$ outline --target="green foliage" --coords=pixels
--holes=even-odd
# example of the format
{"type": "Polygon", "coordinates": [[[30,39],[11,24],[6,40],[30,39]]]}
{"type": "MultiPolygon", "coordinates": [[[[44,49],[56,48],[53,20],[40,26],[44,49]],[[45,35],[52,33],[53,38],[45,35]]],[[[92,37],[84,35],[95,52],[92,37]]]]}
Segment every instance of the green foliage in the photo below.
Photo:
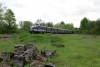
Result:
{"type": "Polygon", "coordinates": [[[65,29],[65,24],[62,20],[61,22],[54,25],[55,28],[60,28],[65,29]]]}
{"type": "MultiPolygon", "coordinates": [[[[14,50],[14,45],[22,45],[26,43],[26,42],[29,43],[35,43],[35,45],[39,50],[39,51],[47,49],[45,50],[55,50],[58,52],[55,55],[48,59],[47,63],[52,63],[56,65],[56,67],[67,67],[65,66],[70,67],[100,67],[100,49],[99,51],[100,47],[100,36],[96,36],[96,38],[92,37],[94,36],[88,35],[74,35],[76,34],[72,35],[64,34],[65,35],[58,34],[60,35],[56,34],[31,34],[26,33],[22,34],[17,34],[13,35],[17,37],[12,38],[1,38],[0,41],[0,52],[5,52],[3,51],[9,52],[14,50]],[[66,47],[60,48],[56,47],[51,45],[52,42],[50,41],[53,41],[57,43],[60,41],[61,42],[59,43],[63,43],[65,46],[66,47]],[[23,41],[21,41],[19,40],[23,39],[23,41]],[[34,42],[31,40],[35,40],[34,42]],[[63,40],[61,41],[59,40],[63,40]]],[[[25,65],[25,67],[29,67],[29,65],[25,65]]]]}
{"type": "Polygon", "coordinates": [[[39,24],[44,22],[40,19],[37,19],[35,23],[35,24],[39,24]]]}
{"type": "Polygon", "coordinates": [[[61,23],[58,23],[53,26],[56,28],[60,28],[65,29],[74,30],[74,25],[71,23],[67,23],[65,24],[62,20],[61,23]]]}
{"type": "Polygon", "coordinates": [[[48,27],[53,27],[53,23],[51,22],[47,22],[46,25],[48,27]]]}
{"type": "Polygon", "coordinates": [[[85,17],[81,20],[80,25],[80,32],[83,33],[87,33],[86,28],[87,30],[89,20],[85,17]]]}
{"type": "Polygon", "coordinates": [[[91,34],[96,35],[94,34],[99,35],[100,35],[100,19],[98,19],[95,21],[88,20],[86,17],[82,19],[80,23],[81,23],[81,25],[79,29],[79,33],[86,34],[91,34]]]}
{"type": "Polygon", "coordinates": [[[13,11],[11,9],[7,9],[6,7],[1,4],[0,5],[0,26],[1,30],[0,28],[0,33],[16,33],[17,32],[17,28],[16,21],[13,11]]]}
{"type": "Polygon", "coordinates": [[[96,34],[98,34],[99,36],[100,32],[100,19],[96,20],[96,22],[94,28],[95,26],[95,30],[96,34]]]}
{"type": "Polygon", "coordinates": [[[89,21],[85,16],[81,21],[80,27],[83,27],[81,28],[86,29],[87,27],[88,21],[89,21]]]}
{"type": "Polygon", "coordinates": [[[40,25],[42,26],[46,26],[46,23],[45,22],[41,22],[40,25]]]}
{"type": "Polygon", "coordinates": [[[46,43],[47,42],[52,44],[53,43],[63,43],[63,42],[62,38],[58,36],[54,36],[50,34],[42,34],[44,35],[40,34],[36,34],[32,35],[28,33],[21,33],[18,38],[21,40],[19,41],[22,41],[24,43],[32,42],[37,43],[46,43]]]}
{"type": "Polygon", "coordinates": [[[79,33],[79,28],[74,28],[74,33],[79,33]]]}
{"type": "Polygon", "coordinates": [[[5,20],[6,26],[5,26],[7,30],[7,33],[16,33],[17,32],[17,28],[16,21],[14,14],[11,9],[7,9],[7,10],[4,16],[5,16],[5,20]]]}
{"type": "Polygon", "coordinates": [[[20,21],[19,23],[20,29],[25,31],[28,32],[28,29],[31,24],[32,26],[32,22],[30,21],[20,21]]]}
{"type": "Polygon", "coordinates": [[[4,32],[6,28],[4,26],[5,24],[3,20],[4,20],[4,15],[5,11],[4,13],[5,9],[4,7],[6,7],[1,4],[3,3],[0,3],[0,33],[3,33],[4,32]]]}
{"type": "Polygon", "coordinates": [[[71,23],[67,23],[69,24],[66,24],[65,28],[70,30],[74,30],[74,25],[71,23]]]}
{"type": "Polygon", "coordinates": [[[55,43],[58,44],[61,43],[59,44],[63,43],[63,41],[61,37],[57,36],[51,36],[50,39],[51,39],[51,43],[55,43]]]}
{"type": "Polygon", "coordinates": [[[58,23],[54,25],[54,28],[62,28],[60,25],[60,23],[58,23]]]}
{"type": "Polygon", "coordinates": [[[61,21],[60,25],[65,25],[64,21],[61,21]]]}
{"type": "Polygon", "coordinates": [[[46,22],[40,19],[37,19],[35,23],[33,24],[40,24],[42,26],[53,27],[53,23],[51,22],[44,23],[46,22]]]}

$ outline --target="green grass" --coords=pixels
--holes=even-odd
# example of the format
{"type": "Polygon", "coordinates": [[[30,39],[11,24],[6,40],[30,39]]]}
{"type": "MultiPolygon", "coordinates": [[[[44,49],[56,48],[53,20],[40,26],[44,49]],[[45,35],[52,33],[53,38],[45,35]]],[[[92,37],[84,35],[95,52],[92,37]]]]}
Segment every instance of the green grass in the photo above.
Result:
{"type": "MultiPolygon", "coordinates": [[[[95,38],[91,35],[86,35],[70,34],[31,34],[25,33],[27,34],[21,34],[13,35],[17,37],[13,38],[0,39],[0,52],[6,51],[11,52],[9,51],[13,51],[13,46],[16,45],[22,45],[26,43],[33,43],[37,46],[35,47],[38,47],[39,51],[46,49],[50,50],[54,49],[57,50],[57,54],[55,54],[51,59],[50,57],[48,62],[54,63],[56,66],[57,67],[100,67],[100,36],[95,37],[95,38]],[[64,47],[56,47],[52,45],[51,44],[53,43],[59,44],[63,44],[66,46],[64,47]]],[[[27,65],[26,67],[28,67],[27,65]]]]}

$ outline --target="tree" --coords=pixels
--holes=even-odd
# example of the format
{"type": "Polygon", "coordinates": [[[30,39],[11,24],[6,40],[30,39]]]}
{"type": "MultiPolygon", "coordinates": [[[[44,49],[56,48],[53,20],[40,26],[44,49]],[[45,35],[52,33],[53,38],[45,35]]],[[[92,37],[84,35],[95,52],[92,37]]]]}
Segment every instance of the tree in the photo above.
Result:
{"type": "Polygon", "coordinates": [[[61,21],[60,23],[60,27],[63,29],[65,29],[65,25],[64,21],[61,21]]]}
{"type": "Polygon", "coordinates": [[[96,21],[91,21],[91,19],[88,23],[88,34],[95,34],[95,26],[94,28],[96,21]]]}
{"type": "Polygon", "coordinates": [[[81,33],[88,34],[93,34],[100,35],[100,19],[98,19],[94,21],[88,20],[85,16],[81,21],[80,23],[81,25],[79,29],[80,34],[81,33]]]}
{"type": "Polygon", "coordinates": [[[64,21],[61,21],[60,25],[65,25],[64,21]]]}
{"type": "Polygon", "coordinates": [[[6,25],[5,27],[7,28],[7,33],[13,33],[17,32],[17,26],[15,16],[12,10],[11,9],[7,9],[7,10],[4,15],[4,18],[6,25]]]}
{"type": "Polygon", "coordinates": [[[81,20],[80,25],[80,33],[86,33],[87,32],[88,24],[89,20],[85,17],[81,20]]]}
{"type": "Polygon", "coordinates": [[[4,5],[1,3],[0,4],[0,33],[4,33],[5,29],[5,28],[4,25],[5,27],[4,18],[4,14],[6,10],[4,5]]]}
{"type": "Polygon", "coordinates": [[[4,21],[0,21],[0,33],[2,33],[2,34],[7,32],[5,27],[6,23],[5,25],[4,21]]]}
{"type": "Polygon", "coordinates": [[[95,27],[95,33],[99,35],[100,33],[100,19],[97,19],[95,25],[94,29],[95,27]]]}
{"type": "Polygon", "coordinates": [[[35,24],[39,24],[43,22],[41,19],[37,19],[35,23],[35,24]]]}
{"type": "Polygon", "coordinates": [[[61,22],[54,25],[55,28],[59,28],[64,29],[74,30],[74,25],[71,23],[69,23],[65,24],[62,20],[61,22]]]}
{"type": "Polygon", "coordinates": [[[40,25],[42,26],[46,26],[46,23],[45,22],[41,22],[40,25]]]}
{"type": "Polygon", "coordinates": [[[54,25],[55,28],[60,28],[65,29],[65,25],[64,21],[61,21],[61,22],[54,25]]]}
{"type": "Polygon", "coordinates": [[[60,23],[56,23],[54,26],[54,28],[61,28],[60,23]]]}
{"type": "Polygon", "coordinates": [[[21,30],[23,27],[23,21],[19,21],[19,26],[21,30]]]}
{"type": "Polygon", "coordinates": [[[65,25],[65,29],[74,30],[74,27],[72,23],[69,23],[65,25]]]}
{"type": "Polygon", "coordinates": [[[17,28],[17,26],[15,22],[16,22],[14,14],[11,9],[9,9],[1,3],[0,4],[0,33],[12,33],[16,32],[17,28]]]}
{"type": "Polygon", "coordinates": [[[19,23],[20,29],[25,30],[23,31],[28,31],[29,26],[33,24],[32,23],[31,21],[20,21],[19,23]]]}
{"type": "Polygon", "coordinates": [[[74,28],[74,33],[79,33],[79,28],[75,27],[77,28],[74,28]]]}
{"type": "Polygon", "coordinates": [[[53,27],[53,23],[51,22],[49,22],[45,24],[47,25],[45,26],[49,27],[53,27]]]}

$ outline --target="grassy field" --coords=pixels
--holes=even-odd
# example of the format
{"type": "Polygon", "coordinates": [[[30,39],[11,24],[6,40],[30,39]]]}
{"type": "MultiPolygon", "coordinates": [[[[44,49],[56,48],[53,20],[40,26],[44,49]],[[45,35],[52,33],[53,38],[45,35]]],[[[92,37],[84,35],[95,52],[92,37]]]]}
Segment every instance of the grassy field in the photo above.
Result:
{"type": "MultiPolygon", "coordinates": [[[[26,43],[34,43],[39,50],[40,51],[46,49],[50,50],[54,49],[57,50],[57,54],[55,54],[51,59],[50,57],[48,62],[50,62],[56,65],[56,67],[100,67],[100,36],[94,37],[91,35],[87,35],[71,34],[22,34],[14,35],[16,34],[12,35],[15,37],[11,38],[0,38],[0,52],[5,52],[3,51],[9,52],[13,51],[13,46],[16,45],[22,45],[26,43]],[[58,47],[51,45],[52,43],[61,44],[65,45],[65,47],[58,47]]],[[[28,67],[27,65],[26,67],[28,67]]]]}

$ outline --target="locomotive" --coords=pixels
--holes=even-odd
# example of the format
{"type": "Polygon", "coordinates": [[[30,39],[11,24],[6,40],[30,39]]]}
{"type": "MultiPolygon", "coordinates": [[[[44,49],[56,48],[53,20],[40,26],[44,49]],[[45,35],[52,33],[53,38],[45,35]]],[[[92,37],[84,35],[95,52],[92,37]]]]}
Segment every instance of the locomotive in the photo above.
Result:
{"type": "Polygon", "coordinates": [[[65,29],[57,28],[49,27],[41,26],[37,24],[38,25],[35,25],[29,26],[29,33],[33,34],[34,33],[48,33],[61,34],[74,34],[74,31],[72,30],[65,29]]]}

